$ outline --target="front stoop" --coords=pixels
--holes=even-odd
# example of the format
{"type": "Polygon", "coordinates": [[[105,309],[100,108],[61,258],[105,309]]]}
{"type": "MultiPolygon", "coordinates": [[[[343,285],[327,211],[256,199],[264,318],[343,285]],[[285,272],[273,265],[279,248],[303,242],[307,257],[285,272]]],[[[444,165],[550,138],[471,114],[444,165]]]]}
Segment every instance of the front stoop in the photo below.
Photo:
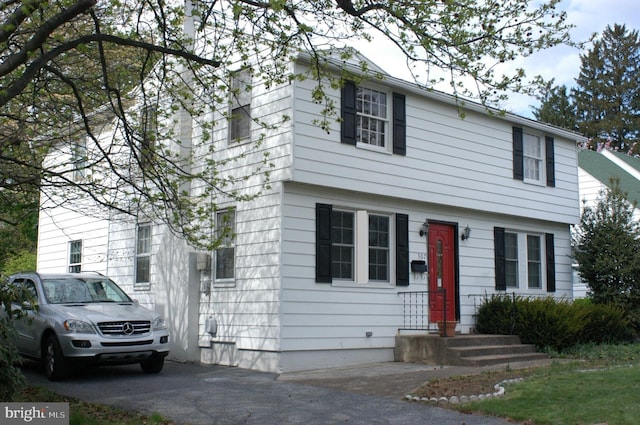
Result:
{"type": "Polygon", "coordinates": [[[454,337],[441,337],[429,334],[405,335],[398,334],[396,338],[394,354],[395,361],[404,362],[464,366],[482,366],[498,364],[522,362],[539,360],[549,358],[546,354],[536,352],[534,345],[522,344],[519,337],[514,335],[458,335],[454,337]]]}

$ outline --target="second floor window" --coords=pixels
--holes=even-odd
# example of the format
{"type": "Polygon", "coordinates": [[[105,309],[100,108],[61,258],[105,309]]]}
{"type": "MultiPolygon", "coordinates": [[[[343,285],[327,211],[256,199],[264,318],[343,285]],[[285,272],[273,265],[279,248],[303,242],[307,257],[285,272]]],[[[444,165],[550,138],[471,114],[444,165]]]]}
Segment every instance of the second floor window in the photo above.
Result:
{"type": "Polygon", "coordinates": [[[68,266],[69,273],[81,273],[82,253],[82,240],[69,241],[69,268],[68,266]]]}
{"type": "Polygon", "coordinates": [[[356,93],[356,105],[357,115],[356,120],[357,138],[357,142],[384,148],[386,146],[387,122],[387,94],[383,92],[358,86],[356,93]]]}
{"type": "Polygon", "coordinates": [[[155,108],[150,105],[144,108],[142,112],[142,133],[139,148],[139,164],[143,171],[148,169],[154,158],[153,157],[156,147],[156,143],[158,131],[157,112],[155,108]]]}
{"type": "Polygon", "coordinates": [[[229,139],[232,141],[241,141],[250,137],[251,125],[251,76],[249,70],[244,69],[238,72],[232,76],[230,100],[231,106],[231,113],[229,125],[229,139]]]}
{"type": "Polygon", "coordinates": [[[407,125],[406,110],[406,99],[404,94],[387,91],[383,88],[375,88],[367,86],[361,86],[352,81],[346,81],[341,90],[341,143],[352,145],[362,148],[367,148],[399,155],[406,155],[407,145],[406,129],[407,125]]]}
{"type": "Polygon", "coordinates": [[[87,148],[86,143],[83,141],[74,143],[72,150],[72,159],[74,170],[74,180],[77,181],[81,180],[85,176],[86,172],[87,162],[87,148]]]}
{"type": "Polygon", "coordinates": [[[524,182],[555,187],[555,157],[554,138],[547,135],[538,134],[534,131],[513,126],[513,178],[524,182]]]}
{"type": "Polygon", "coordinates": [[[542,182],[543,174],[543,148],[540,136],[524,133],[523,138],[523,151],[524,181],[542,182]]]}

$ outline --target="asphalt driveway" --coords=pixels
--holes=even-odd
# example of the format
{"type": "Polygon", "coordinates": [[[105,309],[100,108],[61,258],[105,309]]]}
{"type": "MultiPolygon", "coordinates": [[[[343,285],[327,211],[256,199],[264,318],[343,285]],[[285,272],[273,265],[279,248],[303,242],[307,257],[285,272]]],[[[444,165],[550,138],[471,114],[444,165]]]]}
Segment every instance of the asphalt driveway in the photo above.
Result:
{"type": "MultiPolygon", "coordinates": [[[[371,395],[372,391],[350,391],[348,383],[358,382],[360,373],[366,379],[375,379],[376,385],[384,386],[385,379],[397,383],[402,374],[415,377],[418,366],[391,366],[403,368],[396,374],[388,374],[390,365],[362,366],[351,371],[340,370],[335,372],[345,381],[344,387],[321,385],[328,380],[326,374],[316,379],[320,385],[315,385],[314,376],[307,374],[284,376],[221,366],[211,366],[167,361],[161,374],[155,375],[144,375],[138,366],[128,366],[90,369],[63,382],[49,382],[41,371],[32,365],[23,368],[28,383],[46,387],[59,394],[148,414],[157,413],[180,424],[207,425],[238,424],[351,424],[507,425],[513,422],[491,417],[468,415],[437,407],[402,400],[402,395],[371,395]]],[[[430,373],[423,365],[420,373],[430,373]]]]}

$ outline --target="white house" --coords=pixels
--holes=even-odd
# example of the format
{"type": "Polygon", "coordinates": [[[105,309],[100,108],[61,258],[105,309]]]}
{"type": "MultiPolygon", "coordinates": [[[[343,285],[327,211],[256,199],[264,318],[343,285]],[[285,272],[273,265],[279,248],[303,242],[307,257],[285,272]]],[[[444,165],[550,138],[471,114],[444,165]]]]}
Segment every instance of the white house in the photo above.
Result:
{"type": "MultiPolygon", "coordinates": [[[[612,178],[618,179],[621,190],[627,194],[627,199],[635,206],[633,216],[635,221],[640,220],[640,182],[640,158],[607,149],[597,151],[589,150],[582,150],[578,153],[579,173],[579,193],[582,207],[586,206],[595,207],[598,198],[602,192],[610,188],[612,178]]],[[[575,270],[574,275],[574,298],[584,298],[587,294],[588,289],[575,270]]]]}
{"type": "MultiPolygon", "coordinates": [[[[322,106],[312,101],[313,81],[306,80],[268,87],[254,80],[248,104],[254,118],[275,123],[285,114],[291,118],[286,124],[268,130],[261,149],[269,151],[274,165],[270,188],[256,200],[226,206],[236,235],[221,249],[207,253],[196,251],[163,227],[142,221],[83,219],[71,204],[41,213],[38,258],[39,271],[97,270],[108,274],[138,300],[165,314],[170,325],[173,358],[280,372],[392,360],[396,333],[431,328],[435,320],[457,320],[459,333],[474,332],[476,308],[483,296],[505,291],[528,295],[572,298],[572,271],[570,255],[570,226],[579,220],[578,172],[576,143],[586,141],[574,133],[511,114],[490,113],[482,106],[466,102],[462,119],[455,98],[386,75],[386,79],[346,83],[342,89],[326,89],[340,109],[341,120],[331,122],[328,133],[313,122],[321,118],[322,106]]],[[[253,127],[239,143],[222,117],[211,117],[222,121],[214,136],[220,155],[236,153],[259,132],[253,127]]],[[[290,66],[301,74],[309,66],[303,56],[290,66]]],[[[192,128],[194,146],[198,146],[199,129],[192,128]]]]}

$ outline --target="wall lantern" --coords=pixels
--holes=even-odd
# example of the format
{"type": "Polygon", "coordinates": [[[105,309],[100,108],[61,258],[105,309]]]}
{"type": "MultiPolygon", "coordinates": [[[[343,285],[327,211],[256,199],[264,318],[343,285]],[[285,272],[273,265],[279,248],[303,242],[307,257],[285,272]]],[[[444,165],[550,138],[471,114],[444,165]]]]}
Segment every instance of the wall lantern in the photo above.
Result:
{"type": "Polygon", "coordinates": [[[461,238],[463,241],[469,239],[470,235],[470,231],[471,231],[470,227],[467,225],[464,229],[462,233],[461,238]]]}
{"type": "Polygon", "coordinates": [[[425,221],[421,226],[421,227],[419,231],[420,236],[423,236],[428,235],[429,226],[428,221],[425,221]]]}

